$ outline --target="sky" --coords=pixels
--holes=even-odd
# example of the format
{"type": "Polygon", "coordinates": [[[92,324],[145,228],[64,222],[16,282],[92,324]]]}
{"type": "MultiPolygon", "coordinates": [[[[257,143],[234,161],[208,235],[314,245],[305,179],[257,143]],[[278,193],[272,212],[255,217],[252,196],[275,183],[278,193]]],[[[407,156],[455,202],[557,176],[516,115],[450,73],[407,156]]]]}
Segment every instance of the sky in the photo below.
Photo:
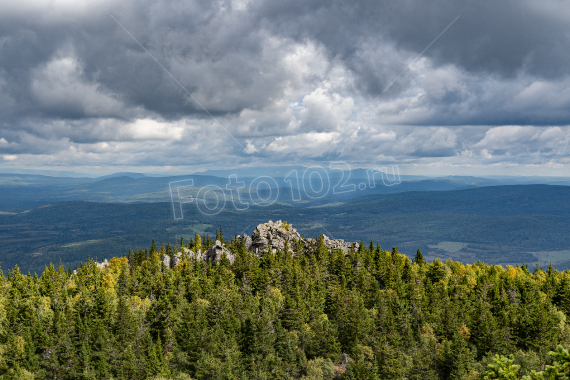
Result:
{"type": "Polygon", "coordinates": [[[483,0],[479,1],[419,0],[394,1],[314,0],[187,0],[183,1],[111,0],[23,0],[0,2],[0,171],[24,168],[63,170],[105,174],[123,171],[183,174],[208,169],[272,165],[328,165],[332,162],[345,162],[354,167],[398,166],[401,174],[442,175],[534,175],[569,176],[570,160],[570,2],[557,0],[483,0]]]}

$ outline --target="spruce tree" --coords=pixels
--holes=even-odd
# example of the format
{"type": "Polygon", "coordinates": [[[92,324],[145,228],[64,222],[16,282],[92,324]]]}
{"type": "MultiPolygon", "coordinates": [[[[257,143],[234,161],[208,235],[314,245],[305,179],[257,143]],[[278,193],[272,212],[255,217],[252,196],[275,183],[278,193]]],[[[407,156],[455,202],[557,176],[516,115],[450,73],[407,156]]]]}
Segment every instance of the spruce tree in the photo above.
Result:
{"type": "Polygon", "coordinates": [[[415,256],[413,260],[415,264],[421,265],[426,262],[425,261],[425,260],[422,253],[420,249],[418,248],[415,256]]]}

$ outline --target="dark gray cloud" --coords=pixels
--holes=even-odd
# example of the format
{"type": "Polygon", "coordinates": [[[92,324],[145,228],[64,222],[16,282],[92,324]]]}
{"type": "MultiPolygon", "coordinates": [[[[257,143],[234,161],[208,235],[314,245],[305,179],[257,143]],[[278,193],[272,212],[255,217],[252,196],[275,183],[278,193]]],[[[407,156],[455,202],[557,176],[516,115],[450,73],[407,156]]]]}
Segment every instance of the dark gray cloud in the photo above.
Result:
{"type": "MultiPolygon", "coordinates": [[[[251,1],[241,10],[234,10],[236,3],[203,1],[105,3],[91,12],[79,13],[73,21],[69,16],[38,22],[33,13],[24,11],[4,17],[1,31],[2,39],[0,65],[10,78],[9,91],[18,102],[21,112],[75,118],[90,116],[89,111],[72,104],[61,104],[59,108],[47,105],[29,93],[29,84],[41,65],[46,65],[65,49],[71,49],[81,64],[85,80],[96,82],[130,106],[141,106],[164,117],[178,118],[184,115],[204,112],[168,76],[108,15],[113,13],[127,29],[172,72],[186,88],[215,113],[234,113],[246,108],[261,109],[282,94],[284,83],[289,79],[280,62],[290,39],[301,44],[309,40],[323,46],[328,59],[338,58],[355,76],[357,87],[369,94],[378,94],[390,83],[412,57],[422,51],[458,14],[462,17],[425,54],[437,65],[454,64],[470,73],[496,75],[511,78],[522,73],[542,78],[561,78],[569,73],[570,25],[556,11],[570,13],[564,4],[552,3],[553,10],[542,10],[540,3],[513,1],[497,2],[489,1],[469,3],[439,0],[398,3],[382,1],[336,2],[310,1],[251,1]],[[391,49],[400,49],[401,54],[395,54],[391,49]],[[279,39],[271,46],[270,39],[279,39]]],[[[386,95],[395,96],[406,89],[410,79],[404,76],[386,95]]]]}
{"type": "Polygon", "coordinates": [[[433,58],[438,65],[452,63],[472,73],[482,72],[511,77],[522,71],[539,77],[552,78],[568,75],[570,68],[565,64],[570,56],[570,25],[567,21],[570,14],[570,6],[564,2],[554,1],[477,1],[421,0],[401,2],[375,1],[341,2],[305,1],[300,3],[274,1],[260,1],[254,9],[262,14],[270,26],[280,34],[299,39],[309,38],[318,40],[326,46],[331,54],[342,58],[359,75],[378,80],[378,69],[366,70],[375,67],[376,63],[366,59],[364,48],[370,49],[374,42],[389,39],[399,47],[418,53],[428,46],[441,31],[459,15],[459,20],[438,42],[426,52],[426,56],[433,58]]]}
{"type": "Polygon", "coordinates": [[[570,39],[570,5],[555,0],[493,1],[465,2],[442,0],[394,2],[382,1],[284,1],[270,0],[180,1],[25,1],[0,5],[0,154],[5,164],[102,165],[204,165],[337,159],[371,162],[381,160],[426,165],[436,162],[463,165],[473,161],[482,166],[504,162],[565,164],[567,150],[561,142],[566,142],[570,120],[570,39]],[[110,16],[115,17],[183,86],[178,85],[110,16]],[[460,18],[418,59],[414,60],[459,14],[460,18]]]}

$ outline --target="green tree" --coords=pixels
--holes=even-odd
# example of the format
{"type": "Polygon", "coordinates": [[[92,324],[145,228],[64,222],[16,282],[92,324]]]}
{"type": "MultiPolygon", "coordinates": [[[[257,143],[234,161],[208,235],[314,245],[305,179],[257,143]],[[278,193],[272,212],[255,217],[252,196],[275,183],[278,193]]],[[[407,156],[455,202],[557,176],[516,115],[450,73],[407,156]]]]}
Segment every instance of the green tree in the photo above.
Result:
{"type": "Polygon", "coordinates": [[[415,264],[421,265],[425,263],[425,260],[422,253],[420,249],[418,248],[415,256],[413,260],[415,264]]]}
{"type": "Polygon", "coordinates": [[[495,379],[502,380],[518,380],[517,374],[520,366],[513,364],[514,361],[513,354],[508,357],[501,355],[494,355],[493,363],[488,365],[488,369],[485,373],[484,380],[491,380],[495,379]]]}

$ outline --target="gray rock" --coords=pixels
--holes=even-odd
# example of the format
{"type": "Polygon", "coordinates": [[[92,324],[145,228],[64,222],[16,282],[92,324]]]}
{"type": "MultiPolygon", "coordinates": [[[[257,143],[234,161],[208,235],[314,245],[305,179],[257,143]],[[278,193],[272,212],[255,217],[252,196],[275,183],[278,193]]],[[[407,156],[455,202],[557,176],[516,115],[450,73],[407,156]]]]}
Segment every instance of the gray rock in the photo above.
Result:
{"type": "Polygon", "coordinates": [[[215,240],[217,241],[205,252],[204,257],[204,261],[209,262],[213,262],[214,260],[219,262],[225,253],[226,256],[232,265],[235,260],[235,256],[227,249],[223,245],[219,240],[215,240]]]}
{"type": "Polygon", "coordinates": [[[171,267],[171,259],[169,255],[164,254],[162,255],[161,256],[161,261],[164,265],[165,268],[170,269],[171,267]]]}
{"type": "MultiPolygon", "coordinates": [[[[277,250],[285,251],[286,242],[289,248],[289,252],[292,252],[298,241],[303,240],[299,233],[295,229],[279,220],[276,222],[270,222],[258,225],[252,236],[252,242],[250,250],[254,252],[257,255],[262,255],[267,252],[270,244],[273,252],[277,252],[277,250]]],[[[303,243],[307,243],[304,240],[303,243]]]]}
{"type": "Polygon", "coordinates": [[[171,261],[171,268],[173,268],[180,263],[183,259],[183,254],[182,252],[178,252],[174,254],[171,261]]]}
{"type": "Polygon", "coordinates": [[[329,238],[325,235],[323,235],[323,243],[330,249],[339,249],[346,253],[350,251],[354,244],[354,248],[356,251],[359,247],[359,243],[348,242],[344,242],[344,240],[342,239],[331,239],[329,238]]]}
{"type": "Polygon", "coordinates": [[[350,359],[349,355],[343,352],[341,361],[341,365],[343,372],[344,372],[348,363],[350,359]]]}
{"type": "Polygon", "coordinates": [[[201,249],[196,252],[186,248],[182,248],[183,252],[184,252],[184,256],[188,257],[190,259],[202,260],[202,253],[201,249]]]}
{"type": "MultiPolygon", "coordinates": [[[[298,232],[292,226],[281,221],[274,222],[270,222],[258,225],[251,238],[252,241],[250,250],[254,252],[258,256],[266,253],[270,245],[273,252],[277,252],[278,249],[283,251],[287,242],[289,248],[289,252],[293,253],[298,242],[300,242],[305,252],[316,246],[316,242],[313,238],[306,239],[302,238],[298,232]]],[[[344,252],[348,252],[353,248],[358,249],[359,243],[345,242],[341,239],[332,239],[323,235],[324,244],[330,249],[338,249],[344,252]]]]}
{"type": "Polygon", "coordinates": [[[238,236],[237,239],[237,243],[240,244],[241,244],[242,241],[244,241],[246,250],[251,250],[252,242],[252,238],[244,233],[242,236],[238,236]]]}
{"type": "Polygon", "coordinates": [[[97,263],[96,261],[96,266],[101,269],[104,269],[108,267],[109,263],[107,259],[103,259],[105,260],[101,263],[97,263]]]}

